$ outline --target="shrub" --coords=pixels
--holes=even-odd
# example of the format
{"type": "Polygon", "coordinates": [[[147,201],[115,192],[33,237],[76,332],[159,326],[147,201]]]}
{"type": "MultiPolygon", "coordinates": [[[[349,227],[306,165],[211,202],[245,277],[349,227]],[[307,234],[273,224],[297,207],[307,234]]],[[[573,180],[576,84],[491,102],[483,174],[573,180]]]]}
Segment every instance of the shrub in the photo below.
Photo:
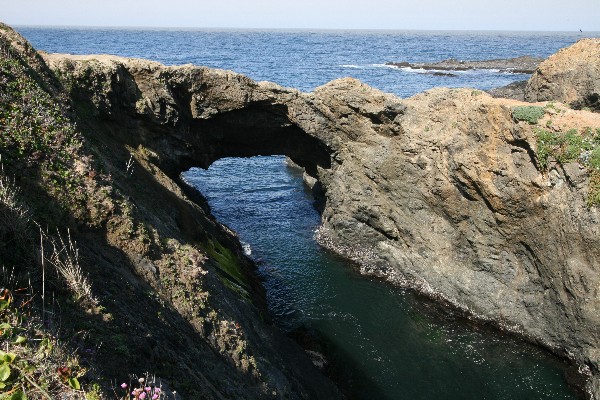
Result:
{"type": "Polygon", "coordinates": [[[0,293],[0,358],[0,399],[52,399],[65,398],[74,399],[85,398],[78,379],[86,372],[80,365],[77,355],[67,351],[63,344],[58,341],[55,336],[48,333],[44,330],[42,321],[39,317],[34,315],[32,304],[33,293],[29,290],[23,294],[21,289],[13,290],[3,289],[0,293]]]}
{"type": "Polygon", "coordinates": [[[588,192],[588,196],[587,203],[589,207],[596,205],[600,205],[600,172],[594,172],[591,174],[588,192]]]}
{"type": "Polygon", "coordinates": [[[520,106],[512,108],[512,116],[515,121],[525,121],[531,124],[537,124],[540,118],[544,116],[545,112],[543,107],[535,106],[520,106]]]}
{"type": "Polygon", "coordinates": [[[600,205],[600,129],[596,130],[595,132],[588,128],[581,135],[576,129],[572,129],[566,132],[553,132],[542,129],[536,129],[537,143],[537,150],[536,154],[539,168],[542,170],[547,170],[550,157],[554,158],[557,162],[562,164],[576,161],[587,167],[590,174],[590,179],[587,202],[589,206],[600,205]]]}
{"type": "Polygon", "coordinates": [[[1,266],[10,267],[18,266],[24,263],[30,263],[34,246],[31,240],[29,225],[31,214],[30,209],[20,200],[19,190],[14,181],[5,175],[1,165],[0,166],[0,260],[1,266]]]}

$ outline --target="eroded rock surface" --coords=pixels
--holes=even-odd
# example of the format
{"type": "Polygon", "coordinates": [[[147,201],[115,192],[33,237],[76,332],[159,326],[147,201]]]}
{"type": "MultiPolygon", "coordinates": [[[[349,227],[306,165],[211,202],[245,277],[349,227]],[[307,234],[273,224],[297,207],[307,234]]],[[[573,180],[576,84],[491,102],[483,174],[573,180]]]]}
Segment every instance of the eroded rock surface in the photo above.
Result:
{"type": "Polygon", "coordinates": [[[583,39],[571,46],[561,50],[540,64],[528,83],[525,92],[525,100],[530,101],[559,101],[580,108],[587,107],[593,110],[600,111],[600,39],[583,39]]]}

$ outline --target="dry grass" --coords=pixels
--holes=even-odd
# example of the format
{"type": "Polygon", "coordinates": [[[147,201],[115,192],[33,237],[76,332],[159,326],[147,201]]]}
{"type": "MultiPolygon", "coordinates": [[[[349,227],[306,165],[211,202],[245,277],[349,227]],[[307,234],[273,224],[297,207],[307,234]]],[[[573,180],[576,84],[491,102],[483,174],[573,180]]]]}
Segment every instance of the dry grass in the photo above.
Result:
{"type": "Polygon", "coordinates": [[[8,267],[14,267],[23,263],[30,262],[31,252],[33,248],[30,231],[29,223],[31,219],[31,213],[28,207],[20,200],[18,188],[13,180],[6,176],[0,163],[0,255],[2,255],[2,265],[8,267]]]}
{"type": "Polygon", "coordinates": [[[88,276],[83,273],[79,263],[79,252],[75,242],[71,238],[70,231],[68,231],[65,239],[58,231],[54,239],[40,230],[43,241],[50,250],[49,255],[45,256],[43,243],[41,251],[42,255],[42,263],[46,262],[56,270],[61,278],[75,297],[77,301],[89,306],[89,305],[98,306],[98,300],[94,297],[88,276]]]}

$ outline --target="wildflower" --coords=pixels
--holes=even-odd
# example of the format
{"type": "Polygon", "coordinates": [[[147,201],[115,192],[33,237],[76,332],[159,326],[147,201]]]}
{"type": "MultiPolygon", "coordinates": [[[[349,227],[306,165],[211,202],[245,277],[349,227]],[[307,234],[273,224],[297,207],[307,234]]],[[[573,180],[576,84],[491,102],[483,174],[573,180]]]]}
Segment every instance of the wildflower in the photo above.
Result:
{"type": "Polygon", "coordinates": [[[126,389],[128,385],[126,383],[122,383],[120,386],[124,389],[126,389]]]}
{"type": "Polygon", "coordinates": [[[139,384],[140,383],[142,383],[146,380],[142,377],[138,379],[139,384]]]}
{"type": "Polygon", "coordinates": [[[157,387],[156,387],[154,391],[155,393],[160,394],[161,392],[161,388],[157,387]]]}
{"type": "Polygon", "coordinates": [[[159,395],[159,394],[155,393],[152,397],[152,400],[154,400],[158,399],[159,395]]]}
{"type": "Polygon", "coordinates": [[[145,391],[150,392],[151,391],[151,387],[147,387],[149,386],[145,387],[145,391]]]}
{"type": "Polygon", "coordinates": [[[141,392],[138,398],[143,400],[144,399],[146,398],[146,394],[145,392],[141,392]]]}

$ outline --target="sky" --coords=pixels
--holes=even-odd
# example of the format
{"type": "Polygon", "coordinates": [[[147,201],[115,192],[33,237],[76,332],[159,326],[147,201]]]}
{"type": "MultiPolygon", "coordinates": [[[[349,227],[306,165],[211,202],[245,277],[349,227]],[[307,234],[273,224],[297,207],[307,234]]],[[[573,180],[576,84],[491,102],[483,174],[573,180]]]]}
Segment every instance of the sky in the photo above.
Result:
{"type": "Polygon", "coordinates": [[[504,30],[589,31],[600,31],[600,0],[374,0],[157,0],[0,0],[0,21],[15,26],[31,25],[80,26],[225,28],[340,29],[504,30]]]}

